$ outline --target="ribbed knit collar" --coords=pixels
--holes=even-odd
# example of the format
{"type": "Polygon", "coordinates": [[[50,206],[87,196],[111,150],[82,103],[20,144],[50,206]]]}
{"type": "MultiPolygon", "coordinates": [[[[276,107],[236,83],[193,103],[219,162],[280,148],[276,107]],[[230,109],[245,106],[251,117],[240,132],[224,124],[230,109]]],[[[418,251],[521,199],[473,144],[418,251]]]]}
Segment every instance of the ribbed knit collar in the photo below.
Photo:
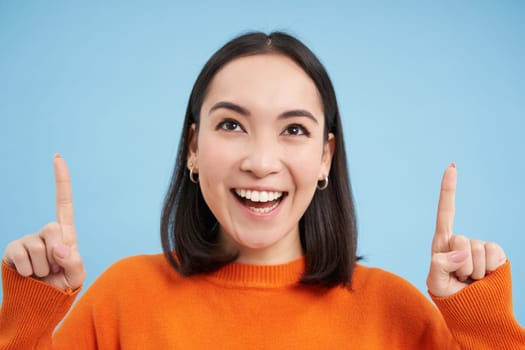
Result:
{"type": "Polygon", "coordinates": [[[258,265],[235,263],[228,264],[215,272],[205,275],[205,278],[217,284],[223,285],[226,287],[263,288],[276,288],[290,286],[296,284],[300,279],[305,270],[305,258],[303,257],[287,263],[276,265],[258,265]]]}

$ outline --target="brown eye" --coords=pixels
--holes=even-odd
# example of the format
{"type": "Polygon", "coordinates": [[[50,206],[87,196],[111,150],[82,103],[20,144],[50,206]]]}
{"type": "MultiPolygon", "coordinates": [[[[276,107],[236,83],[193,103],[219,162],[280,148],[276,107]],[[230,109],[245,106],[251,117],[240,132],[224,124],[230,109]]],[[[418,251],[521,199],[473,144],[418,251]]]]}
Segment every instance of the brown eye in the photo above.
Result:
{"type": "Polygon", "coordinates": [[[283,132],[284,135],[301,136],[307,136],[310,134],[309,133],[306,128],[301,125],[297,124],[291,124],[293,125],[289,125],[283,132]]]}
{"type": "Polygon", "coordinates": [[[216,129],[219,129],[227,131],[243,131],[243,130],[239,123],[234,120],[225,120],[218,124],[218,125],[216,129]]]}

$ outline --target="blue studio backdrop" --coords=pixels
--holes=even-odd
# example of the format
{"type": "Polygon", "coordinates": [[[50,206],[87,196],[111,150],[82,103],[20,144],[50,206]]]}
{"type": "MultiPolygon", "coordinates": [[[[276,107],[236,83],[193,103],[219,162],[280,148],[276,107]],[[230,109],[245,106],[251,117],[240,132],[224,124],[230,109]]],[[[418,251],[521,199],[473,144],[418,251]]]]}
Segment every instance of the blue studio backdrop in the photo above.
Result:
{"type": "Polygon", "coordinates": [[[365,257],[364,264],[381,267],[405,277],[424,293],[442,172],[452,160],[457,164],[459,172],[455,232],[502,245],[512,264],[513,274],[514,309],[518,322],[525,325],[525,236],[523,227],[525,188],[525,3],[520,1],[262,1],[89,1],[1,1],[0,13],[0,249],[21,236],[36,231],[55,218],[52,156],[59,151],[67,161],[71,171],[79,246],[88,274],[84,290],[113,262],[128,255],[160,252],[159,223],[163,197],[169,183],[189,91],[201,67],[212,53],[231,38],[249,30],[285,30],[301,38],[320,58],[333,78],[342,114],[352,184],[357,206],[359,233],[359,253],[365,257]]]}

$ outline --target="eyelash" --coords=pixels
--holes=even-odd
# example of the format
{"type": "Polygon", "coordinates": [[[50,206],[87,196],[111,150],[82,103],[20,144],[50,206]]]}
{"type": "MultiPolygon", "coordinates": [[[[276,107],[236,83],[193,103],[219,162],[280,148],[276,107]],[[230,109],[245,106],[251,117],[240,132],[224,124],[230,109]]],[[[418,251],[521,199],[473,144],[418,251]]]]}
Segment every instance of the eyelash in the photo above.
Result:
{"type": "Polygon", "coordinates": [[[310,136],[310,132],[302,125],[298,124],[292,124],[288,126],[287,126],[283,132],[283,134],[287,134],[291,136],[310,136]],[[292,129],[298,129],[298,132],[300,133],[294,132],[296,133],[290,133],[291,128],[292,129]]]}
{"type": "Polygon", "coordinates": [[[240,130],[244,131],[244,129],[241,125],[241,124],[234,120],[230,119],[227,119],[222,121],[217,125],[216,129],[218,130],[222,130],[230,132],[234,132],[238,131],[237,128],[240,128],[240,130]]]}
{"type": "MultiPolygon", "coordinates": [[[[283,130],[282,134],[292,136],[305,136],[307,137],[311,135],[307,128],[300,124],[290,124],[283,130]],[[296,130],[292,132],[292,130],[296,130]]],[[[225,119],[218,124],[216,128],[218,130],[223,130],[229,132],[238,132],[237,127],[241,131],[245,131],[240,123],[232,119],[225,119]]]]}

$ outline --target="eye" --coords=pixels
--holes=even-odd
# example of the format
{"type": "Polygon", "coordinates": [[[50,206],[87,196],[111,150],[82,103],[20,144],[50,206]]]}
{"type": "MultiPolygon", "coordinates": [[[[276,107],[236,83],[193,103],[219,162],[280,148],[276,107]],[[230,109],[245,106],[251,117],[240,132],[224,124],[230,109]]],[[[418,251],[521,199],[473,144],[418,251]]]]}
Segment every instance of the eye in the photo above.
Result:
{"type": "Polygon", "coordinates": [[[299,124],[294,124],[287,126],[283,132],[284,135],[301,136],[309,136],[310,134],[308,130],[303,126],[299,124]]]}
{"type": "Polygon", "coordinates": [[[221,121],[217,126],[216,129],[218,130],[233,131],[235,132],[244,131],[241,125],[237,121],[229,119],[221,121]]]}

